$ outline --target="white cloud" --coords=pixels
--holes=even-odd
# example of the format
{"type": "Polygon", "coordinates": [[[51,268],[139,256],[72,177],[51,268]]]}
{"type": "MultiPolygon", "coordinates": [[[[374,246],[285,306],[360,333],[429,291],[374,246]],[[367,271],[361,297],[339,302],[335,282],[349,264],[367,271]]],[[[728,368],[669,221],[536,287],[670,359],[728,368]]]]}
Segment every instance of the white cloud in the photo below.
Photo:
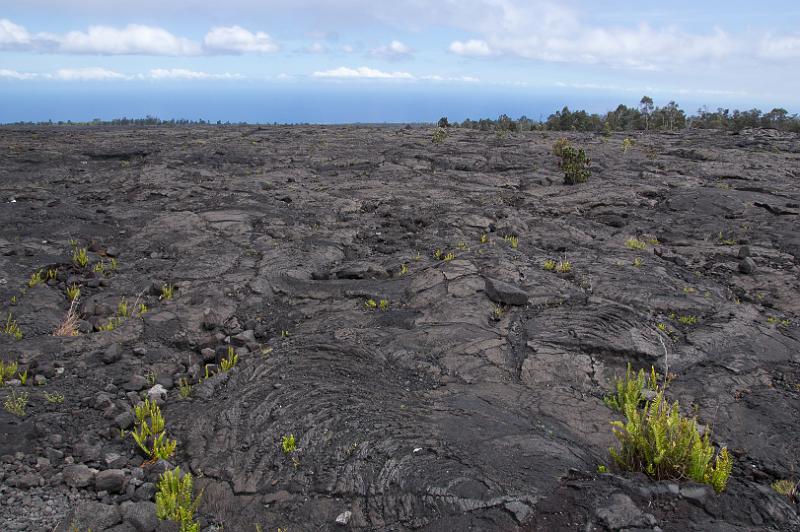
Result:
{"type": "Polygon", "coordinates": [[[355,51],[355,47],[352,45],[346,44],[341,47],[341,48],[343,52],[348,53],[354,53],[355,51]]]}
{"type": "Polygon", "coordinates": [[[53,79],[65,81],[95,81],[118,80],[125,80],[132,79],[132,77],[110,70],[98,67],[87,67],[89,68],[67,69],[60,69],[51,75],[46,75],[53,79]]]}
{"type": "Polygon", "coordinates": [[[18,48],[23,48],[31,44],[32,37],[25,28],[14,23],[7,19],[0,19],[0,50],[12,50],[18,48]]]}
{"type": "Polygon", "coordinates": [[[387,45],[381,46],[372,50],[372,55],[383,57],[390,59],[401,59],[410,57],[413,52],[413,50],[402,42],[397,40],[393,40],[387,45]]]}
{"type": "Polygon", "coordinates": [[[313,54],[323,54],[328,53],[328,48],[319,42],[315,42],[301,49],[301,51],[306,53],[313,54]]]}
{"type": "Polygon", "coordinates": [[[479,78],[468,76],[462,76],[448,77],[437,75],[429,75],[427,76],[422,76],[418,79],[429,81],[442,82],[455,82],[474,83],[481,82],[479,78]]]}
{"type": "Polygon", "coordinates": [[[359,79],[415,79],[412,74],[405,72],[386,72],[366,67],[352,68],[344,67],[340,67],[332,70],[314,72],[312,76],[318,78],[359,79]]]}
{"type": "Polygon", "coordinates": [[[204,46],[206,50],[213,52],[242,54],[240,53],[272,53],[279,50],[279,46],[268,34],[261,31],[254,33],[239,26],[232,26],[228,27],[214,27],[207,33],[204,39],[204,46]]]}
{"type": "Polygon", "coordinates": [[[775,36],[768,34],[762,38],[758,48],[758,52],[761,57],[772,59],[793,59],[800,58],[800,36],[775,36]]]}
{"type": "Polygon", "coordinates": [[[159,80],[198,80],[221,79],[242,79],[242,75],[229,73],[217,74],[212,74],[205,72],[178,68],[168,69],[162,69],[151,69],[145,77],[150,79],[159,80]]]}
{"type": "Polygon", "coordinates": [[[121,28],[116,28],[108,26],[90,26],[86,32],[78,31],[72,31],[59,38],[59,51],[66,53],[112,55],[157,55],[174,56],[197,55],[201,53],[201,49],[198,44],[188,39],[180,38],[161,28],[134,24],[121,28]]]}
{"type": "Polygon", "coordinates": [[[0,69],[0,79],[28,80],[37,78],[38,75],[34,73],[27,73],[19,72],[15,70],[5,69],[0,69]]]}
{"type": "Polygon", "coordinates": [[[476,39],[471,39],[465,42],[459,41],[452,42],[449,47],[449,51],[457,55],[472,56],[489,56],[492,52],[489,46],[485,41],[476,39]]]}

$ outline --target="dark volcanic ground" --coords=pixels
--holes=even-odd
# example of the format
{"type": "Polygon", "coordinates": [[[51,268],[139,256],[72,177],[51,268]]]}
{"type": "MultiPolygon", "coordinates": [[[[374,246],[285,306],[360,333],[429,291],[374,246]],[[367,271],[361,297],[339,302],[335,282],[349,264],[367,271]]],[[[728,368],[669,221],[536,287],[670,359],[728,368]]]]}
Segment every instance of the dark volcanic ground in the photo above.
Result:
{"type": "MultiPolygon", "coordinates": [[[[131,406],[156,383],[169,390],[163,408],[169,434],[179,442],[173,463],[194,472],[204,492],[199,513],[205,531],[356,530],[800,530],[798,506],[769,487],[776,479],[798,479],[800,388],[800,137],[771,131],[699,132],[641,135],[629,153],[621,151],[622,136],[569,135],[592,157],[593,177],[586,185],[564,186],[550,149],[558,134],[535,132],[506,136],[454,129],[441,147],[431,143],[431,129],[350,127],[4,128],[0,133],[0,330],[9,310],[25,335],[21,342],[0,333],[0,355],[28,369],[29,404],[24,419],[0,409],[0,530],[78,530],[151,531],[156,525],[152,500],[157,466],[144,466],[128,433],[131,406]],[[725,494],[688,482],[656,483],[639,474],[596,472],[610,460],[612,413],[601,400],[625,365],[663,370],[667,350],[672,398],[713,428],[713,441],[734,451],[735,467],[725,494]],[[50,335],[69,309],[65,286],[80,283],[81,335],[72,339],[50,335]],[[122,297],[147,303],[150,312],[109,332],[87,332],[106,322],[122,297]],[[118,258],[118,270],[101,274],[71,266],[70,238],[90,248],[92,264],[118,258]],[[241,358],[232,371],[202,381],[204,363],[218,363],[231,341],[241,358]],[[32,272],[57,268],[57,279],[24,291],[32,272]],[[542,262],[567,258],[574,267],[568,275],[543,270],[542,262]],[[295,463],[281,451],[281,437],[292,433],[298,441],[295,463]],[[184,377],[196,383],[188,400],[180,397],[177,384],[184,377]],[[628,249],[624,242],[635,235],[650,243],[641,252],[628,249]],[[158,300],[163,282],[177,287],[172,301],[158,300]],[[388,310],[365,308],[369,299],[388,300],[388,310]],[[43,393],[65,395],[64,404],[49,403],[43,393]],[[487,291],[486,278],[512,284],[487,291]],[[681,324],[680,316],[696,316],[697,324],[681,324]],[[518,236],[515,250],[504,237],[518,236]]],[[[15,389],[13,381],[0,391],[3,400],[15,389]]]]}

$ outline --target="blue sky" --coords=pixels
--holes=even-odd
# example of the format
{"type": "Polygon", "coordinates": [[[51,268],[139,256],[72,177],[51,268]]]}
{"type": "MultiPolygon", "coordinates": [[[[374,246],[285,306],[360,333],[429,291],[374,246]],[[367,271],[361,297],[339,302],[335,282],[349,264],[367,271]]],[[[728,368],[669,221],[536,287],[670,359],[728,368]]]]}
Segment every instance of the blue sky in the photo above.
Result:
{"type": "MultiPolygon", "coordinates": [[[[387,106],[398,93],[453,95],[467,106],[461,111],[468,116],[470,98],[497,98],[504,94],[535,95],[540,102],[558,102],[601,112],[612,100],[634,104],[642,94],[650,94],[659,105],[674,99],[691,111],[699,105],[770,108],[779,104],[795,112],[800,106],[800,3],[795,0],[751,2],[736,1],[602,2],[583,0],[395,0],[388,2],[371,0],[184,0],[0,0],[0,95],[23,99],[27,93],[65,95],[118,94],[120,102],[102,112],[131,115],[147,106],[124,107],[122,96],[165,93],[176,88],[197,95],[217,91],[233,94],[238,90],[285,94],[294,91],[339,94],[385,94],[387,106]]],[[[0,107],[0,122],[13,115],[0,107]]],[[[33,107],[29,119],[40,119],[33,107]]],[[[379,110],[368,116],[381,119],[379,110]]]]}

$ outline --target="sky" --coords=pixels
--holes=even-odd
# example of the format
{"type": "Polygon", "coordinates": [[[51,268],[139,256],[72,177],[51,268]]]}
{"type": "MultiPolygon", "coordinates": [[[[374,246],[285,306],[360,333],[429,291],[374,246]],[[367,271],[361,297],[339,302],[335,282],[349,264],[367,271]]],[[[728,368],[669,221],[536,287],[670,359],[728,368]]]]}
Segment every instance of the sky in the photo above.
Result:
{"type": "Polygon", "coordinates": [[[456,119],[507,114],[537,118],[565,105],[601,113],[621,102],[633,105],[646,93],[660,106],[673,99],[690,112],[701,106],[770,109],[779,105],[795,113],[800,107],[800,6],[796,0],[634,2],[618,0],[224,0],[0,0],[0,121],[106,118],[155,114],[163,118],[202,118],[238,121],[320,122],[432,120],[449,113],[456,119]]]}

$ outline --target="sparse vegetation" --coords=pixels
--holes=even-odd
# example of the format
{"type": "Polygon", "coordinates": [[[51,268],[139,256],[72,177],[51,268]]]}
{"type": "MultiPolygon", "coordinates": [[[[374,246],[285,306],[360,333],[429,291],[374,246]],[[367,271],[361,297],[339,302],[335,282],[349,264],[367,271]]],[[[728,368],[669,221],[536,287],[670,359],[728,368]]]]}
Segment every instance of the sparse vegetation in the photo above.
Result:
{"type": "Polygon", "coordinates": [[[698,323],[698,319],[696,316],[690,315],[682,315],[677,318],[677,319],[680,324],[685,325],[694,325],[698,323]]]}
{"type": "Polygon", "coordinates": [[[199,532],[201,526],[195,519],[195,513],[199,504],[201,494],[194,498],[193,491],[193,476],[189,473],[181,474],[180,467],[162,473],[157,483],[157,491],[155,496],[156,508],[156,516],[161,520],[168,520],[180,524],[180,532],[199,532]]]}
{"type": "Polygon", "coordinates": [[[629,249],[639,251],[645,250],[648,247],[646,242],[635,237],[629,237],[625,242],[625,246],[629,249]]]}
{"type": "Polygon", "coordinates": [[[625,422],[617,421],[612,422],[614,435],[618,440],[621,447],[610,449],[610,453],[616,464],[623,470],[643,472],[655,480],[680,479],[688,478],[698,482],[711,485],[718,493],[725,489],[732,467],[732,458],[725,446],[716,452],[710,441],[710,429],[699,432],[696,419],[682,416],[677,402],[670,405],[665,398],[665,384],[658,386],[655,371],[652,367],[649,380],[641,370],[635,377],[629,365],[626,376],[615,383],[616,393],[605,400],[606,404],[625,415],[625,422]],[[644,399],[643,391],[647,385],[655,394],[652,399],[644,399]]]}
{"type": "Polygon", "coordinates": [[[76,309],[78,300],[77,296],[71,300],[70,307],[64,319],[54,331],[52,335],[59,337],[69,337],[78,336],[78,329],[79,317],[76,309]]]}
{"type": "Polygon", "coordinates": [[[167,459],[173,455],[177,446],[177,441],[166,437],[165,421],[160,408],[155,401],[146,400],[134,407],[136,424],[131,433],[134,440],[142,451],[152,460],[167,459]]]}
{"type": "Polygon", "coordinates": [[[26,414],[26,409],[29,397],[27,392],[22,392],[18,393],[12,389],[9,395],[4,402],[4,409],[10,413],[19,417],[24,417],[26,414]]]}
{"type": "Polygon", "coordinates": [[[89,259],[88,254],[86,248],[74,248],[72,257],[72,261],[75,266],[79,268],[85,268],[89,263],[89,259]]]}
{"type": "Polygon", "coordinates": [[[555,267],[555,271],[564,274],[572,272],[572,265],[570,261],[565,258],[557,263],[555,267]]]}
{"type": "Polygon", "coordinates": [[[228,346],[227,351],[227,356],[220,361],[220,366],[223,371],[226,372],[235,367],[238,362],[238,356],[232,346],[228,346]]]}
{"type": "Polygon", "coordinates": [[[30,275],[28,283],[28,288],[33,288],[38,285],[44,282],[42,275],[42,269],[30,275]]]}
{"type": "Polygon", "coordinates": [[[15,362],[5,362],[0,359],[0,386],[4,386],[6,382],[14,377],[17,372],[18,368],[18,364],[15,362]]]}
{"type": "Polygon", "coordinates": [[[190,382],[185,377],[179,380],[179,394],[181,398],[188,398],[191,394],[193,388],[190,382]]]}
{"type": "Polygon", "coordinates": [[[52,393],[44,392],[44,397],[47,402],[53,404],[63,404],[65,400],[65,396],[60,393],[52,393]]]}
{"type": "Polygon", "coordinates": [[[174,286],[171,284],[163,284],[161,290],[160,299],[165,300],[172,300],[174,293],[174,286]]]}
{"type": "Polygon", "coordinates": [[[557,264],[554,260],[550,259],[546,259],[543,263],[543,265],[542,266],[544,270],[549,271],[554,271],[556,268],[557,264]]]}
{"type": "Polygon", "coordinates": [[[18,341],[23,338],[23,334],[17,322],[13,317],[11,312],[8,312],[6,321],[4,325],[3,332],[6,335],[12,336],[18,341]]]}
{"type": "Polygon", "coordinates": [[[517,236],[513,235],[507,235],[505,236],[504,237],[504,241],[508,243],[511,247],[513,249],[517,249],[519,244],[519,240],[517,236]]]}
{"type": "Polygon", "coordinates": [[[644,263],[642,259],[639,257],[637,257],[633,260],[632,265],[637,268],[641,267],[644,263]]]}
{"type": "Polygon", "coordinates": [[[633,140],[629,138],[625,138],[622,142],[622,149],[623,153],[627,153],[634,146],[634,142],[633,140]]]}
{"type": "Polygon", "coordinates": [[[782,480],[778,480],[772,483],[772,488],[778,493],[787,497],[794,502],[797,498],[798,488],[800,488],[800,483],[791,480],[783,479],[782,480]]]}
{"type": "Polygon", "coordinates": [[[284,454],[288,455],[296,451],[296,442],[294,434],[290,434],[282,437],[281,447],[284,454]]]}
{"type": "Polygon", "coordinates": [[[449,262],[455,259],[456,257],[454,253],[450,252],[448,252],[443,258],[443,259],[445,262],[449,262]]]}
{"type": "Polygon", "coordinates": [[[81,291],[77,284],[73,284],[66,289],[66,293],[68,300],[72,301],[76,300],[80,295],[81,291]]]}

